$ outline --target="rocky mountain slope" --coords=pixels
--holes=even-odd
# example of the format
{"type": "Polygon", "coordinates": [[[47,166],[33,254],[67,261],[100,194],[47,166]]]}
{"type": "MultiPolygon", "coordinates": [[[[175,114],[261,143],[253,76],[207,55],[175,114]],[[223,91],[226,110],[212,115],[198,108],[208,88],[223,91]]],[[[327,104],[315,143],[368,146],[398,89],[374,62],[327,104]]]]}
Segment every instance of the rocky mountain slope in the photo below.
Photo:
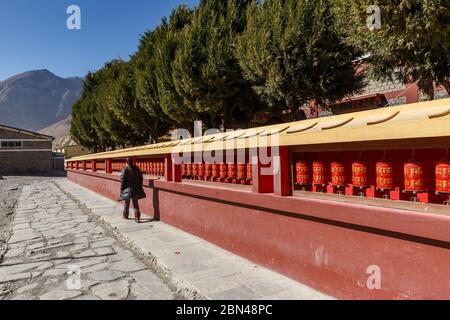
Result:
{"type": "Polygon", "coordinates": [[[36,70],[17,75],[6,80],[0,82],[0,123],[5,125],[33,131],[37,131],[67,119],[71,114],[72,106],[81,96],[83,85],[82,79],[78,78],[63,78],[59,77],[47,70],[36,70]]]}
{"type": "Polygon", "coordinates": [[[53,143],[53,147],[55,150],[60,148],[66,146],[74,145],[76,143],[70,138],[70,133],[71,117],[67,118],[55,124],[44,129],[39,131],[39,133],[51,136],[55,138],[53,143]]]}

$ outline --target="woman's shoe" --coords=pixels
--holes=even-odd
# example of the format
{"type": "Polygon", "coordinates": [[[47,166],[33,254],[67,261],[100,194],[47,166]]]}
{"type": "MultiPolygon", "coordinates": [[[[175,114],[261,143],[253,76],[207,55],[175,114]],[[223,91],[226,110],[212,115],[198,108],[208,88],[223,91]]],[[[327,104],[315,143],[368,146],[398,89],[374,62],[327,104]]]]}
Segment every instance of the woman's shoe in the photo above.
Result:
{"type": "Polygon", "coordinates": [[[123,212],[123,219],[128,220],[129,218],[129,213],[123,212]]]}
{"type": "Polygon", "coordinates": [[[136,211],[135,214],[135,221],[136,223],[140,223],[141,213],[138,211],[136,211]]]}

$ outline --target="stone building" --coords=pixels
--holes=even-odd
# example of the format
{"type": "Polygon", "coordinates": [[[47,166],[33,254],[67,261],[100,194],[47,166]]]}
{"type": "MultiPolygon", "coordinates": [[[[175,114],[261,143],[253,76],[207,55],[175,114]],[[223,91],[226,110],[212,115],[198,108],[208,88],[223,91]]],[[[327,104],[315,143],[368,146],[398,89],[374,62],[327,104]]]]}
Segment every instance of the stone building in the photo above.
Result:
{"type": "Polygon", "coordinates": [[[48,174],[52,172],[53,163],[52,156],[52,145],[53,137],[33,132],[6,126],[0,124],[0,175],[17,174],[48,174]]]}

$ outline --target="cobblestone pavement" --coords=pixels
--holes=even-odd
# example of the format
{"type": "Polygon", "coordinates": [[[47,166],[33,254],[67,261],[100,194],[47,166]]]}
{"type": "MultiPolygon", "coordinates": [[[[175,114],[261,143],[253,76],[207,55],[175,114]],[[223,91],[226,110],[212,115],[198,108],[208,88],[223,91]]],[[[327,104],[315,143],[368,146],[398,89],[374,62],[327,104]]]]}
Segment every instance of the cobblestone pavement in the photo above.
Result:
{"type": "Polygon", "coordinates": [[[143,263],[104,230],[89,218],[78,205],[60,190],[50,179],[49,179],[24,186],[17,207],[12,226],[12,233],[5,256],[0,265],[0,300],[47,300],[77,299],[90,300],[168,300],[176,298],[174,292],[143,263]]]}

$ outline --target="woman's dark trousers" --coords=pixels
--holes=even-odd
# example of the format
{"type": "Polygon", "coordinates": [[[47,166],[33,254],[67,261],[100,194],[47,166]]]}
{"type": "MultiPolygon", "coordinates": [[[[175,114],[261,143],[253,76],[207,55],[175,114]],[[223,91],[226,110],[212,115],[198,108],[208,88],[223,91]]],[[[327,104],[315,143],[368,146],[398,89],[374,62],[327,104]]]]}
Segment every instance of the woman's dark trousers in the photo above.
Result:
{"type": "MultiPolygon", "coordinates": [[[[133,198],[132,200],[134,209],[135,209],[135,212],[140,212],[139,205],[139,200],[137,198],[133,198]]],[[[125,200],[125,204],[124,213],[129,214],[130,209],[131,199],[127,200],[125,200]]]]}

